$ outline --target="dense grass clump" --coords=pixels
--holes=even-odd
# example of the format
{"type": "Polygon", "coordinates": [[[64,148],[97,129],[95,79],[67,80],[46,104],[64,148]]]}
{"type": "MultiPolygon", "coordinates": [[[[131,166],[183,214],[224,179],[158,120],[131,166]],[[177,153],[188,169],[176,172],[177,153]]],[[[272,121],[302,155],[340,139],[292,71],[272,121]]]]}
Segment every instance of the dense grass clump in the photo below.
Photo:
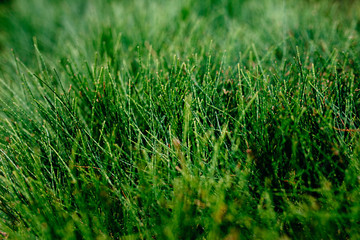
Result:
{"type": "Polygon", "coordinates": [[[251,1],[215,0],[197,1],[81,1],[12,0],[0,5],[0,235],[9,239],[358,239],[360,235],[360,191],[360,144],[359,140],[360,112],[360,44],[360,3],[353,1],[251,1]]]}

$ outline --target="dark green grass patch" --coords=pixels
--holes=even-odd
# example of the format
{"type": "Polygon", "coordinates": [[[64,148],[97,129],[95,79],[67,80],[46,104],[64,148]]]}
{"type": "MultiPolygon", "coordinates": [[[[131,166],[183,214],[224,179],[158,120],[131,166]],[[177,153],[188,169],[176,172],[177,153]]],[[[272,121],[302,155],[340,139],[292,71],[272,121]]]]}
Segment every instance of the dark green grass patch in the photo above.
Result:
{"type": "Polygon", "coordinates": [[[196,3],[189,1],[141,1],[127,2],[109,1],[101,4],[95,1],[37,1],[15,1],[1,9],[1,50],[0,127],[0,234],[12,239],[284,239],[357,239],[359,235],[360,208],[359,201],[359,102],[360,86],[358,11],[360,4],[350,1],[340,6],[338,2],[314,1],[293,2],[287,1],[207,1],[196,3]]]}

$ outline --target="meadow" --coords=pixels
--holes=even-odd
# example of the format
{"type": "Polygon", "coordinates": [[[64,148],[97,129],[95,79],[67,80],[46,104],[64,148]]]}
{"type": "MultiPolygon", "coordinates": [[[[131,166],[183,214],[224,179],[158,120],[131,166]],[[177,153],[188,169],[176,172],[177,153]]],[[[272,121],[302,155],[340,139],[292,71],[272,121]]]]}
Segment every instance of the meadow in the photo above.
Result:
{"type": "Polygon", "coordinates": [[[360,80],[360,2],[327,0],[205,0],[201,1],[143,0],[126,1],[106,0],[9,0],[0,2],[0,239],[283,239],[360,239],[360,80]]]}

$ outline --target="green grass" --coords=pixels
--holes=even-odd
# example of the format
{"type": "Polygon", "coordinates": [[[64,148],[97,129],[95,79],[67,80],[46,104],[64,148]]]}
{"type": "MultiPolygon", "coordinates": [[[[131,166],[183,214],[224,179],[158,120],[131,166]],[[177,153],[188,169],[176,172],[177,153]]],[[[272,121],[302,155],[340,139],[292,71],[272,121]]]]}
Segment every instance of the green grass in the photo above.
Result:
{"type": "Polygon", "coordinates": [[[9,239],[360,239],[360,190],[360,118],[360,3],[356,1],[303,1],[257,0],[152,1],[38,0],[15,0],[0,4],[0,234],[9,239]]]}

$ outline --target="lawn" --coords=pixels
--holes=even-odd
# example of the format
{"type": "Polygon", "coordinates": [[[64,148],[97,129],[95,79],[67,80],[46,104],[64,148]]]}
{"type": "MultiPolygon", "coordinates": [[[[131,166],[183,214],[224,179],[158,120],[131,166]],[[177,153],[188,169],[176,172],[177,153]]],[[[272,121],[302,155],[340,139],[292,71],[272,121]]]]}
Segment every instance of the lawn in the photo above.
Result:
{"type": "Polygon", "coordinates": [[[181,0],[138,0],[130,1],[102,0],[0,0],[0,239],[284,239],[360,239],[360,2],[327,0],[205,0],[201,1],[181,0]]]}

